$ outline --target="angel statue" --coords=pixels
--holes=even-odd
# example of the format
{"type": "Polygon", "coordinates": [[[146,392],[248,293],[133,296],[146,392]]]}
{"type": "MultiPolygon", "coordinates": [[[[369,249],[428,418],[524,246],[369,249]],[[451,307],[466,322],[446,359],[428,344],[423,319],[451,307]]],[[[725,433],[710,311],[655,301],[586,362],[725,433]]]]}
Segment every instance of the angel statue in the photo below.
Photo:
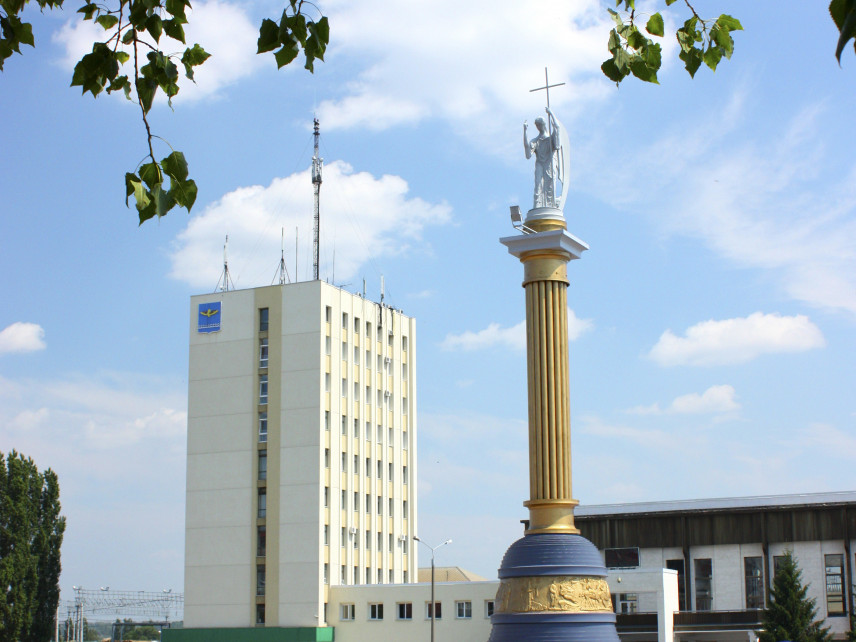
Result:
{"type": "Polygon", "coordinates": [[[529,140],[527,136],[528,124],[524,121],[524,142],[525,154],[527,159],[535,155],[535,171],[533,208],[550,207],[562,209],[565,194],[564,185],[566,166],[565,158],[566,136],[560,126],[549,107],[545,110],[549,119],[549,125],[544,119],[539,117],[535,121],[535,125],[538,130],[538,136],[529,140]],[[561,198],[557,201],[555,184],[557,179],[563,184],[561,198]]]}

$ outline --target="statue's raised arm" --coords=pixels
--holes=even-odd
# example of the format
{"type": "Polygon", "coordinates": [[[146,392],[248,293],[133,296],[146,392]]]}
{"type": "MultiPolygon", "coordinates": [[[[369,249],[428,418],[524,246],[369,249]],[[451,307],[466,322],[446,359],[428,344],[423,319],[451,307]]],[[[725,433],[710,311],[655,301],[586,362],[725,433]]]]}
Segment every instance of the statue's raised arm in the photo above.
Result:
{"type": "Polygon", "coordinates": [[[528,125],[527,121],[524,121],[523,128],[523,141],[526,159],[531,159],[532,148],[531,148],[527,137],[528,129],[528,125]]]}

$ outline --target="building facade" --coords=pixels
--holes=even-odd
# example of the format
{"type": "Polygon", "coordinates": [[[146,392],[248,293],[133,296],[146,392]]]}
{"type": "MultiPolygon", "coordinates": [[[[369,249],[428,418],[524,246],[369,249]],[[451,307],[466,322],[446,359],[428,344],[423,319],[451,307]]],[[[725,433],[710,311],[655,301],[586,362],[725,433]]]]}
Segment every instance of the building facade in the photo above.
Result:
{"type": "Polygon", "coordinates": [[[414,320],[396,310],[318,281],[192,296],[190,332],[185,574],[185,630],[206,629],[209,640],[216,629],[266,628],[312,630],[327,627],[329,588],[341,585],[408,584],[416,581],[417,555],[410,540],[416,529],[416,364],[414,320]]]}
{"type": "MultiPolygon", "coordinates": [[[[677,573],[679,610],[674,617],[675,641],[754,640],[761,623],[762,610],[770,603],[770,592],[777,565],[788,550],[795,556],[810,598],[816,599],[818,618],[824,619],[835,639],[845,639],[853,609],[854,538],[856,534],[856,492],[838,492],[815,494],[665,502],[580,507],[576,520],[583,534],[600,548],[612,580],[633,569],[669,569],[677,573]]],[[[654,595],[621,590],[614,593],[620,634],[627,639],[655,639],[654,595]]]]}

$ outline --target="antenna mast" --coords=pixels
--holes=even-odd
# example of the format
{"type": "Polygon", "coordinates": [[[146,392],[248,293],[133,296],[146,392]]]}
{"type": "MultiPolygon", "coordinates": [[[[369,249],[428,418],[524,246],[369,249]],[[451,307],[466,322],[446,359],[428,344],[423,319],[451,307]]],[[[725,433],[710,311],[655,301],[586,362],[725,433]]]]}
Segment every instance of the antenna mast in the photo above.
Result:
{"type": "Polygon", "coordinates": [[[320,237],[320,188],[322,181],[322,170],[323,160],[319,155],[319,122],[317,118],[314,119],[314,153],[312,161],[312,180],[314,192],[314,229],[313,252],[313,276],[314,280],[319,280],[319,259],[320,237]]]}
{"type": "Polygon", "coordinates": [[[229,291],[231,284],[231,289],[234,290],[234,284],[231,279],[231,276],[229,272],[227,256],[228,240],[228,235],[226,235],[224,246],[224,265],[223,272],[221,276],[222,280],[222,285],[218,280],[218,286],[221,291],[229,291]]]}

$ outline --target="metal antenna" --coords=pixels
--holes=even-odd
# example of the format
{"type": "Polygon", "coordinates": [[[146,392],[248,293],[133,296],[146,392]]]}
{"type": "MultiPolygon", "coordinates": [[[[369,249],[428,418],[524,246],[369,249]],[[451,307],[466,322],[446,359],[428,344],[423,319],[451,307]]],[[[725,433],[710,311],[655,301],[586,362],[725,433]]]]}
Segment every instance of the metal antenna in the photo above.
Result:
{"type": "Polygon", "coordinates": [[[227,256],[228,240],[228,235],[226,235],[224,246],[224,264],[223,273],[218,281],[217,288],[221,291],[229,291],[230,287],[233,291],[235,288],[229,272],[227,256]]]}
{"type": "Polygon", "coordinates": [[[319,155],[319,122],[317,118],[314,119],[314,153],[312,161],[312,180],[314,192],[314,230],[313,253],[313,276],[314,280],[319,280],[319,260],[320,238],[320,188],[322,181],[322,170],[323,160],[319,155]]]}
{"type": "Polygon", "coordinates": [[[281,228],[281,258],[278,269],[279,275],[279,284],[281,285],[285,284],[287,278],[289,283],[291,282],[290,277],[288,273],[284,258],[284,228],[281,228]]]}

